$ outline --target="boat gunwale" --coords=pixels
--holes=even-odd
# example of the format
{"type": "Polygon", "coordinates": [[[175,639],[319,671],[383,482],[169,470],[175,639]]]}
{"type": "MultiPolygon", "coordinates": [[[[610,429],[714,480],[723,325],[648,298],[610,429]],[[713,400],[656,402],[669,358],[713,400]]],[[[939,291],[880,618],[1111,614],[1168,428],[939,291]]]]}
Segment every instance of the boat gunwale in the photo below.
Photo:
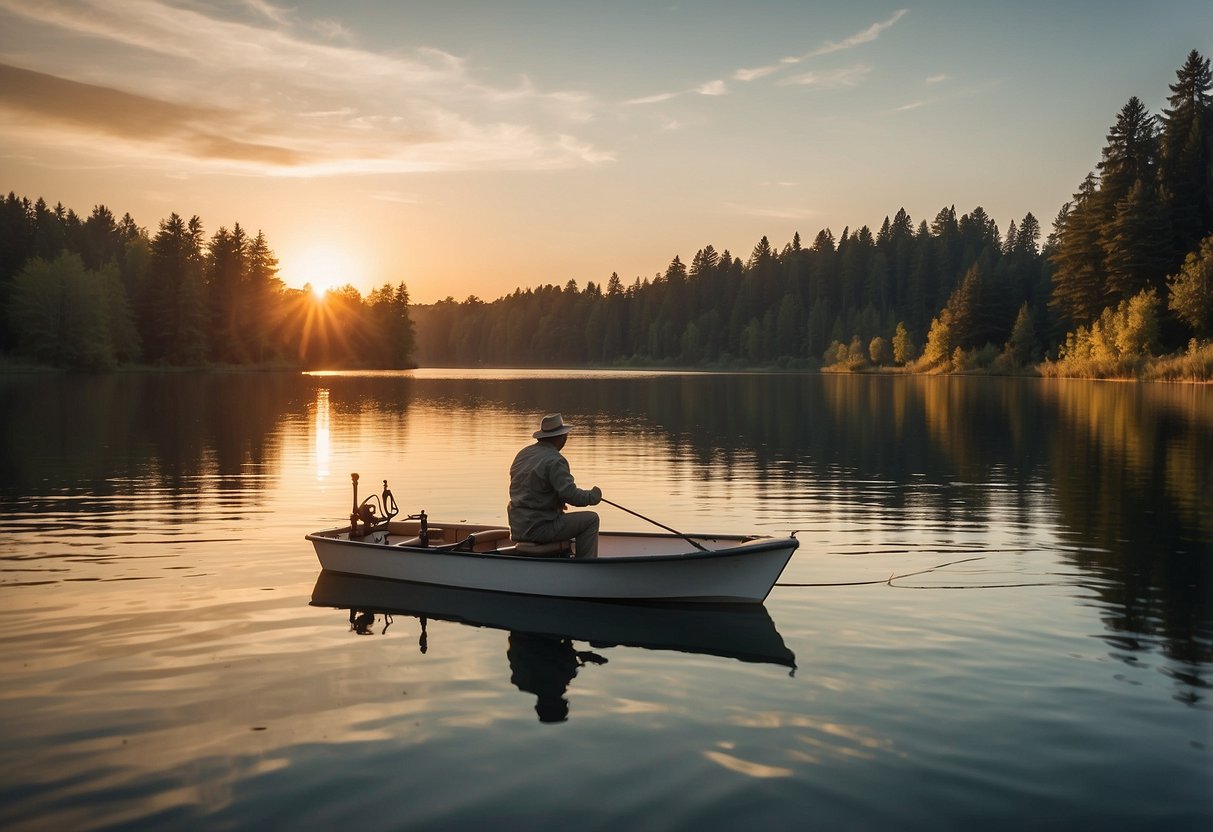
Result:
{"type": "MultiPolygon", "coordinates": [[[[799,546],[800,541],[793,536],[777,538],[763,536],[757,537],[742,535],[689,535],[688,537],[706,540],[733,540],[742,541],[741,545],[723,549],[697,550],[674,554],[632,555],[593,558],[543,557],[494,551],[482,552],[454,549],[455,544],[425,547],[342,539],[336,536],[349,530],[348,525],[307,534],[305,539],[314,543],[318,540],[340,545],[344,544],[381,550],[388,552],[406,552],[415,554],[454,555],[461,557],[488,560],[508,560],[532,563],[571,564],[602,566],[613,564],[661,562],[675,562],[733,557],[786,548],[790,543],[793,553],[799,546]]],[[[680,535],[622,531],[624,532],[604,532],[599,536],[620,537],[644,537],[672,540],[687,539],[680,535]]]]}

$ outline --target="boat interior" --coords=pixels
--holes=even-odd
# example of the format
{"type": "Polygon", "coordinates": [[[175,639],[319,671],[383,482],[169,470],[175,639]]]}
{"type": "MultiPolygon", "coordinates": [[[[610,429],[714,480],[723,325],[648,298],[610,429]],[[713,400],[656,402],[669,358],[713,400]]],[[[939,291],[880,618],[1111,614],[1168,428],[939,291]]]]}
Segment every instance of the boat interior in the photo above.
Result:
{"type": "MultiPolygon", "coordinates": [[[[451,523],[427,521],[425,528],[426,540],[422,540],[422,521],[410,518],[377,524],[369,532],[353,539],[381,545],[428,548],[537,557],[571,557],[573,553],[572,540],[541,544],[513,541],[508,529],[498,526],[460,522],[451,523]]],[[[687,539],[676,535],[660,533],[604,532],[599,535],[599,558],[684,553],[689,549],[687,539]]],[[[720,535],[696,536],[692,539],[706,549],[719,549],[733,547],[754,539],[747,536],[720,535]]],[[[348,527],[338,530],[344,538],[349,531],[348,527]]]]}
{"type": "MultiPolygon", "coordinates": [[[[325,537],[382,545],[464,552],[493,553],[534,557],[566,558],[574,555],[573,540],[566,540],[540,544],[513,540],[509,529],[495,526],[462,522],[453,523],[431,522],[424,510],[397,520],[399,508],[385,479],[381,494],[372,494],[358,503],[358,473],[351,473],[354,506],[350,516],[353,525],[320,534],[325,537]]],[[[679,533],[650,534],[631,532],[601,532],[598,539],[598,558],[687,554],[688,545],[704,552],[737,547],[757,538],[743,535],[683,535],[679,533]]]]}
{"type": "MultiPolygon", "coordinates": [[[[387,543],[402,546],[416,546],[427,545],[431,547],[457,546],[462,550],[478,552],[503,552],[516,553],[517,546],[534,547],[538,544],[518,544],[513,541],[507,528],[464,523],[453,523],[431,524],[426,527],[427,540],[424,544],[421,538],[421,520],[392,521],[387,522],[387,543]]],[[[554,554],[571,551],[571,540],[555,544],[545,544],[543,548],[552,548],[554,554]]]]}

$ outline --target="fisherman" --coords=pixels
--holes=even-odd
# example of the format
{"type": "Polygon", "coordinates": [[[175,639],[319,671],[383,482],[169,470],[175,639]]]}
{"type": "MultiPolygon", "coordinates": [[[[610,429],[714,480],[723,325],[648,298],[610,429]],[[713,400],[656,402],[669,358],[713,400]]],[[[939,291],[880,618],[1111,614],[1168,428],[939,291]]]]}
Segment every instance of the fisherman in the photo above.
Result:
{"type": "Polygon", "coordinates": [[[586,491],[577,487],[566,459],[561,453],[572,427],[564,423],[560,413],[546,415],[533,435],[537,441],[521,450],[511,464],[508,512],[511,535],[515,542],[542,544],[574,539],[574,557],[581,559],[597,557],[599,516],[593,511],[566,512],[567,505],[580,506],[597,505],[602,499],[602,491],[596,486],[586,491]]]}

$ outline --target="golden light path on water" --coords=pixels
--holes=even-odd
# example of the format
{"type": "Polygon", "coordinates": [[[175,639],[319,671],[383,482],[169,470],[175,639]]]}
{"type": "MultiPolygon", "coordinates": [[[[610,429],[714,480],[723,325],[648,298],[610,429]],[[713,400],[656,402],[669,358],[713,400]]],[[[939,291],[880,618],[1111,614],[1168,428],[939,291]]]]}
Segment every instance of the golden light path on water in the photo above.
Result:
{"type": "Polygon", "coordinates": [[[316,479],[323,480],[330,475],[329,462],[331,446],[329,390],[321,387],[317,392],[314,420],[314,443],[316,466],[316,479]]]}

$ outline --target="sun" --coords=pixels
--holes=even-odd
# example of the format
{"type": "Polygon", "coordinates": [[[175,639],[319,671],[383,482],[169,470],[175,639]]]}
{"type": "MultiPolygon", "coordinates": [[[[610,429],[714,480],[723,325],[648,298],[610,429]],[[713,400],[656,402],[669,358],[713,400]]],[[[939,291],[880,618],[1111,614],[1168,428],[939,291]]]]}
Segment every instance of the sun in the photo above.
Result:
{"type": "Polygon", "coordinates": [[[299,286],[310,285],[311,290],[317,299],[323,299],[327,292],[347,284],[357,284],[363,276],[363,267],[358,257],[343,248],[328,243],[319,243],[303,247],[288,257],[284,255],[280,267],[287,282],[299,286]]]}

